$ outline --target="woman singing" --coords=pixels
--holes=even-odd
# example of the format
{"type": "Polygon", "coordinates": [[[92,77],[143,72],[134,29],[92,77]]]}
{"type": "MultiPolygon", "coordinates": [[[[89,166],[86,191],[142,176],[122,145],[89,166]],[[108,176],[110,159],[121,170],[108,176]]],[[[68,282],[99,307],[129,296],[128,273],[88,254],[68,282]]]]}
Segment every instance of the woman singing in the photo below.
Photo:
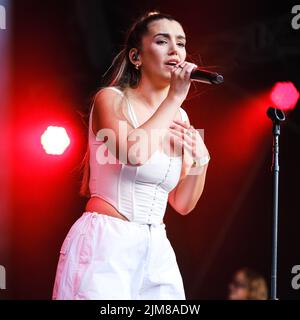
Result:
{"type": "Polygon", "coordinates": [[[112,81],[96,93],[90,113],[89,124],[89,159],[82,190],[89,196],[85,212],[72,226],[61,248],[52,299],[185,299],[184,286],[174,251],[167,237],[163,218],[165,213],[167,202],[181,215],[186,215],[193,210],[203,191],[209,158],[209,154],[199,133],[190,123],[187,114],[181,107],[188,93],[191,84],[190,75],[196,65],[186,61],[186,39],[184,31],[180,23],[168,15],[155,12],[144,16],[135,23],[130,30],[126,39],[125,47],[114,60],[112,81]]]}

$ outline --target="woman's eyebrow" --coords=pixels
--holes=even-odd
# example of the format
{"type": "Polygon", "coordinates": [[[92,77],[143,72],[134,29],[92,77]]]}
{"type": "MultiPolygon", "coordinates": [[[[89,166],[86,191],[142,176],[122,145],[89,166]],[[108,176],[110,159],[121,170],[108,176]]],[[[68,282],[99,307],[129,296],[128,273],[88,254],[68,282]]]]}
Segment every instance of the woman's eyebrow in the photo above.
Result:
{"type": "MultiPolygon", "coordinates": [[[[163,36],[170,39],[171,37],[169,33],[156,33],[158,34],[154,35],[154,38],[158,36],[163,36]]],[[[186,37],[182,35],[177,35],[176,38],[179,39],[186,40],[186,37]]]]}

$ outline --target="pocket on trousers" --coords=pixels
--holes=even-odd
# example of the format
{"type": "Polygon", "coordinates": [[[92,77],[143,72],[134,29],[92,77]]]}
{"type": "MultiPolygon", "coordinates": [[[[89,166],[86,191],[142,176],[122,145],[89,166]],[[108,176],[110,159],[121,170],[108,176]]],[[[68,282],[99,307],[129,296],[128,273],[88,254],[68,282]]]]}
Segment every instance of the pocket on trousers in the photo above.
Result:
{"type": "Polygon", "coordinates": [[[86,234],[82,234],[80,235],[79,244],[79,263],[82,264],[87,264],[91,261],[93,252],[92,247],[92,237],[86,234]]]}

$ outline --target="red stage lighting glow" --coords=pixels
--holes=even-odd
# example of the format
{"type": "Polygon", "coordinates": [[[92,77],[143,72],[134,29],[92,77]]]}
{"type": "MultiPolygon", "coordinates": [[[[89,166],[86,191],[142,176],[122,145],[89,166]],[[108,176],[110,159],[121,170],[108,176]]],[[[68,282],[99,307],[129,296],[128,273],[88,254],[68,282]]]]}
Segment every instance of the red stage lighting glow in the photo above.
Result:
{"type": "Polygon", "coordinates": [[[292,82],[277,82],[273,88],[271,94],[271,99],[274,104],[275,107],[282,110],[290,110],[294,108],[299,98],[299,93],[292,82]]]}
{"type": "Polygon", "coordinates": [[[42,135],[41,138],[41,143],[44,149],[47,154],[55,155],[59,155],[63,154],[63,153],[69,145],[70,144],[70,140],[65,128],[61,127],[53,126],[49,126],[42,135]]]}

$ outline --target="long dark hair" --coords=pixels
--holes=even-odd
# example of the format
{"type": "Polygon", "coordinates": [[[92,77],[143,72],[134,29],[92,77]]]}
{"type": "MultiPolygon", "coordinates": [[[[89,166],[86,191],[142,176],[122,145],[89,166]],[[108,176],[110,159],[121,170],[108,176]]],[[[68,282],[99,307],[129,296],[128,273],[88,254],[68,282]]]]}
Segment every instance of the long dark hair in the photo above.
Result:
{"type": "MultiPolygon", "coordinates": [[[[172,17],[172,16],[155,11],[153,12],[148,12],[135,21],[128,31],[125,40],[124,48],[117,54],[105,75],[109,74],[108,81],[106,81],[106,86],[117,86],[123,90],[128,87],[134,88],[138,86],[140,80],[141,74],[140,70],[137,70],[130,60],[129,57],[129,53],[132,48],[136,48],[140,52],[142,48],[142,38],[148,31],[148,27],[151,22],[163,19],[167,19],[171,21],[178,21],[172,17]]],[[[89,164],[89,147],[82,162],[83,174],[80,192],[81,196],[90,197],[89,182],[90,173],[89,164]]]]}

